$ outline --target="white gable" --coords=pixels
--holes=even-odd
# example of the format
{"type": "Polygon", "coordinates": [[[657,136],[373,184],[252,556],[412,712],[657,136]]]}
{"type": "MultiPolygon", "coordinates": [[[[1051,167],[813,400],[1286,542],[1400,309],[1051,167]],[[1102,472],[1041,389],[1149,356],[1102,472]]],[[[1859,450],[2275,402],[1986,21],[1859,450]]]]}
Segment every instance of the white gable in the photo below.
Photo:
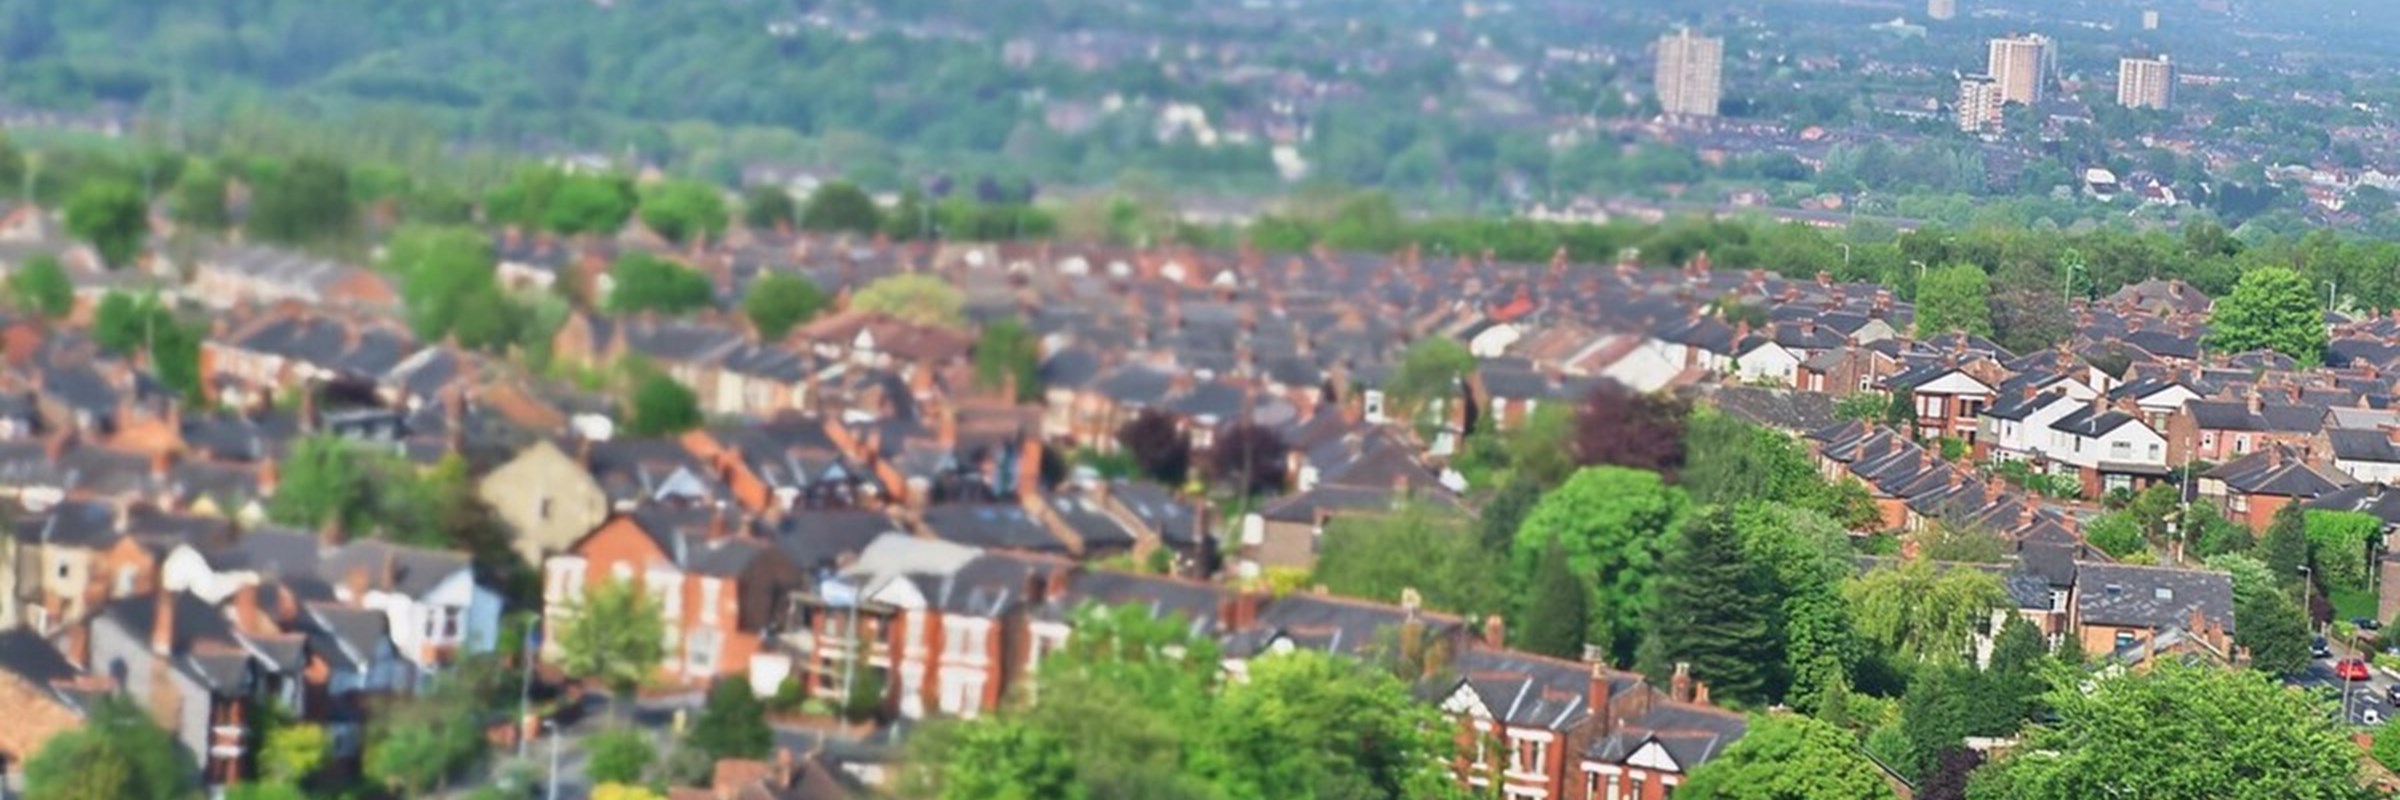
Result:
{"type": "Polygon", "coordinates": [[[1938,378],[1916,387],[1916,393],[1951,395],[1961,395],[1990,394],[1992,391],[1990,387],[1961,371],[1952,370],[1938,378]]]}
{"type": "Polygon", "coordinates": [[[1455,691],[1441,703],[1441,707],[1444,712],[1450,714],[1464,714],[1479,720],[1490,720],[1492,716],[1487,706],[1469,683],[1462,681],[1455,691]]]}
{"type": "Polygon", "coordinates": [[[1679,773],[1683,771],[1663,746],[1655,741],[1650,741],[1634,752],[1627,760],[1628,765],[1663,772],[1672,772],[1679,773]]]}
{"type": "Polygon", "coordinates": [[[2137,405],[2146,408],[2169,409],[2181,409],[2188,401],[2199,398],[2198,394],[2180,385],[2170,385],[2164,389],[2136,399],[2137,405]]]}

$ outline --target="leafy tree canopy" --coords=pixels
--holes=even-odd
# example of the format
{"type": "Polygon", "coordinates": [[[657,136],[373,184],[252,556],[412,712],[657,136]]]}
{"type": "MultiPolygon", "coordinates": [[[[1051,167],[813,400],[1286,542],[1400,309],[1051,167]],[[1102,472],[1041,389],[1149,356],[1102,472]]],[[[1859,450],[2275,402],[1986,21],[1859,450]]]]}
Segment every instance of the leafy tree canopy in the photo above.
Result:
{"type": "Polygon", "coordinates": [[[2263,349],[2278,351],[2308,364],[2321,363],[2327,340],[2323,302],[2315,287],[2299,273],[2283,267],[2261,267],[2244,272],[2231,294],[2217,300],[2211,312],[2208,345],[2219,353],[2235,353],[2263,349]]]}
{"type": "Polygon", "coordinates": [[[1880,771],[1858,749],[1848,732],[1809,717],[1786,714],[1754,716],[1743,738],[1693,772],[1676,792],[1676,797],[1700,800],[1887,800],[1893,796],[1880,771]]]}
{"type": "Polygon", "coordinates": [[[1658,474],[1619,467],[1593,467],[1582,470],[1542,498],[1520,528],[1512,549],[1512,570],[1519,586],[1529,586],[1552,542],[1558,543],[1575,575],[1586,581],[1593,602],[1587,641],[1606,646],[1616,660],[1629,660],[1643,629],[1643,620],[1655,596],[1654,584],[1672,531],[1680,523],[1688,504],[1682,492],[1665,484],[1658,474]]]}
{"type": "Polygon", "coordinates": [[[698,239],[715,239],[723,234],[730,220],[723,193],[717,186],[699,181],[674,179],[661,182],[641,192],[639,213],[643,223],[660,236],[673,243],[682,243],[698,239]]]}

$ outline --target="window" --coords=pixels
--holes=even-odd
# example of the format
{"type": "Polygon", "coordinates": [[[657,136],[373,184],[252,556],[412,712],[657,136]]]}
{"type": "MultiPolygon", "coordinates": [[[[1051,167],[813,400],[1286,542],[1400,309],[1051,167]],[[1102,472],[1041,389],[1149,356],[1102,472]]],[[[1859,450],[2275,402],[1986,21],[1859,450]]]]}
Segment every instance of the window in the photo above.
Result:
{"type": "Polygon", "coordinates": [[[717,672],[718,652],[721,646],[721,635],[713,629],[699,629],[692,632],[687,642],[686,655],[687,674],[697,675],[713,675],[717,672]]]}
{"type": "Polygon", "coordinates": [[[2110,454],[2112,459],[2123,460],[2131,458],[2131,444],[2128,442],[2119,441],[2117,442],[2112,442],[2110,448],[2110,454]]]}
{"type": "Polygon", "coordinates": [[[2154,462],[2162,459],[2162,449],[2160,444],[2152,443],[2147,446],[2146,453],[2147,459],[2154,462]]]}
{"type": "Polygon", "coordinates": [[[720,612],[722,583],[719,579],[703,577],[701,581],[701,604],[700,615],[702,623],[712,625],[718,623],[720,612]]]}
{"type": "Polygon", "coordinates": [[[2215,431],[2203,431],[2200,435],[2199,442],[2201,448],[2213,449],[2217,444],[2217,437],[2215,431]]]}
{"type": "Polygon", "coordinates": [[[537,520],[545,522],[551,520],[552,506],[552,499],[546,495],[537,499],[535,513],[537,520]]]}
{"type": "Polygon", "coordinates": [[[2250,449],[2251,443],[2249,435],[2246,434],[2236,435],[2234,446],[2234,452],[2238,454],[2246,454],[2250,449]]]}
{"type": "Polygon", "coordinates": [[[1647,779],[1645,775],[1636,774],[1628,776],[1628,783],[1630,791],[1630,797],[1640,800],[1645,796],[1647,785],[1647,779]]]}

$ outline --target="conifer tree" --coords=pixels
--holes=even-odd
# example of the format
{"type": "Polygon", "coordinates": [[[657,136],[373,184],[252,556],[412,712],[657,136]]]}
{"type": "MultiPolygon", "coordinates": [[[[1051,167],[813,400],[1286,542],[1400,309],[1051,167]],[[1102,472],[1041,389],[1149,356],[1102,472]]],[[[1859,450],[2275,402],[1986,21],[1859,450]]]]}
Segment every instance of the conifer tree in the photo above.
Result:
{"type": "Polygon", "coordinates": [[[1560,544],[1554,540],[1548,546],[1519,616],[1524,622],[1518,640],[1510,644],[1520,649],[1565,658],[1581,658],[1589,615],[1589,588],[1573,572],[1560,544]]]}
{"type": "Polygon", "coordinates": [[[1687,522],[1664,562],[1641,660],[1647,672],[1662,676],[1679,663],[1690,663],[1694,677],[1711,687],[1712,696],[1740,702],[1759,702],[1767,699],[1769,671],[1781,660],[1770,625],[1769,610],[1775,602],[1760,570],[1743,558],[1740,539],[1731,513],[1718,508],[1687,522]]]}

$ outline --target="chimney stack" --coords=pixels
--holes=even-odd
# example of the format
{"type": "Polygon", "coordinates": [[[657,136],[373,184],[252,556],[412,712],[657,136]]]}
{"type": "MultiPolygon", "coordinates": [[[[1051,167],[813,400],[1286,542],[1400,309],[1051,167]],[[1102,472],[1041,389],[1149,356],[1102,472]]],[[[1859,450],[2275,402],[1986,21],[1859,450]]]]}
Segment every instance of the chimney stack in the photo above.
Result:
{"type": "Polygon", "coordinates": [[[174,593],[161,587],[155,594],[155,608],[151,644],[153,653],[162,658],[170,658],[173,654],[175,623],[175,604],[174,593]]]}
{"type": "Polygon", "coordinates": [[[1497,614],[1484,618],[1482,636],[1484,644],[1495,649],[1503,648],[1505,640],[1505,621],[1497,614]]]}
{"type": "Polygon", "coordinates": [[[1588,714],[1606,721],[1609,717],[1607,711],[1611,701],[1611,688],[1605,664],[1593,663],[1590,667],[1590,674],[1587,695],[1588,714]]]}
{"type": "Polygon", "coordinates": [[[1689,662],[1678,662],[1675,666],[1670,685],[1670,696],[1673,701],[1680,703],[1688,703],[1692,701],[1694,692],[1689,662]]]}

